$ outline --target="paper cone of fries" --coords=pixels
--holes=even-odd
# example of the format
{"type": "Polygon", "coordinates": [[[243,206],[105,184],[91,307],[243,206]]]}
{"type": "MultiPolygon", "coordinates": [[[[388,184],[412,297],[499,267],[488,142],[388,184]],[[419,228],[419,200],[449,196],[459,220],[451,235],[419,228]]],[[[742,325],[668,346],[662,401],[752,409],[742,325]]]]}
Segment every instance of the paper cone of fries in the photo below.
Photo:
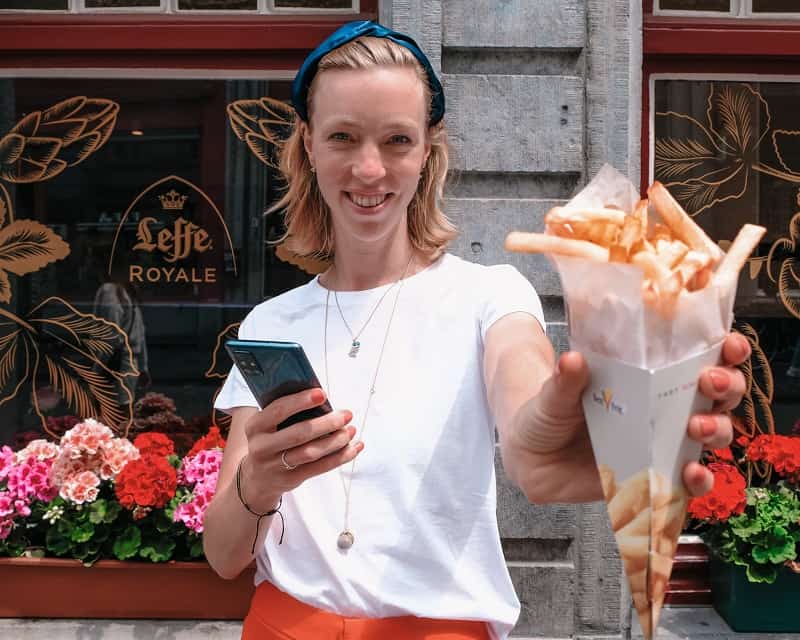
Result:
{"type": "Polygon", "coordinates": [[[571,347],[585,355],[592,379],[583,397],[583,405],[612,525],[645,638],[654,637],[688,500],[682,481],[682,467],[701,456],[701,445],[688,439],[687,425],[690,414],[708,411],[712,402],[698,393],[697,382],[703,368],[718,363],[722,342],[731,328],[733,303],[739,272],[765,230],[754,225],[745,225],[725,255],[658,182],[650,187],[647,199],[641,199],[628,178],[606,165],[584,190],[563,207],[556,207],[545,216],[546,233],[511,232],[506,240],[507,250],[548,253],[558,268],[566,301],[571,347]]]}

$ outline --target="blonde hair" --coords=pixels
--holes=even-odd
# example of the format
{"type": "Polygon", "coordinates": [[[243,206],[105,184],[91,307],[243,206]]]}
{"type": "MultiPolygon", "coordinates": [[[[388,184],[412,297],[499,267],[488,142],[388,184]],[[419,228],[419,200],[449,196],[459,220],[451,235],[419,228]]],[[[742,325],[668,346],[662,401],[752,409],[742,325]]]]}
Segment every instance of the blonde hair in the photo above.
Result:
{"type": "MultiPolygon", "coordinates": [[[[286,247],[296,254],[321,260],[332,260],[334,253],[334,239],[329,207],[325,202],[319,189],[303,141],[303,133],[308,125],[296,116],[293,131],[280,150],[280,170],[287,183],[286,194],[267,211],[272,212],[285,207],[286,247]]],[[[432,259],[441,254],[458,231],[440,208],[448,167],[449,150],[446,131],[443,121],[427,129],[431,150],[423,169],[416,192],[408,208],[408,230],[412,247],[432,259]]],[[[307,101],[310,121],[312,116],[314,87],[318,75],[329,69],[363,69],[380,66],[401,66],[413,68],[423,85],[425,99],[430,113],[431,94],[426,73],[409,50],[385,38],[361,37],[332,51],[320,60],[317,73],[309,89],[307,101]]]]}

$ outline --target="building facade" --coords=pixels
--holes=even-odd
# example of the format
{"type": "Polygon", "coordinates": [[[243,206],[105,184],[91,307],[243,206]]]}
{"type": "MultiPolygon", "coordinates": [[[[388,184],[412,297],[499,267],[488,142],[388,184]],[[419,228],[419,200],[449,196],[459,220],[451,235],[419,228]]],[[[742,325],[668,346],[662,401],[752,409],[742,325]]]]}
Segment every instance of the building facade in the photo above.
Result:
{"type": "MultiPolygon", "coordinates": [[[[453,172],[445,207],[461,231],[451,251],[482,264],[512,263],[534,283],[544,303],[549,336],[559,351],[569,346],[559,276],[543,257],[506,253],[502,241],[511,230],[542,230],[545,211],[569,198],[607,162],[644,187],[656,178],[673,186],[686,208],[716,240],[730,240],[743,222],[760,222],[770,230],[740,285],[737,319],[762,345],[769,371],[754,382],[762,394],[749,394],[741,424],[752,430],[790,432],[797,418],[800,372],[797,192],[793,153],[800,134],[791,124],[798,46],[794,1],[595,0],[272,0],[0,0],[0,224],[37,234],[38,251],[0,261],[1,357],[10,364],[0,368],[0,442],[12,442],[26,432],[61,433],[72,416],[96,415],[125,433],[147,428],[141,399],[148,393],[164,394],[175,403],[172,433],[188,439],[225,418],[214,414],[211,403],[231,363],[220,346],[254,304],[308,280],[322,266],[298,259],[273,242],[283,233],[280,217],[261,215],[280,191],[269,136],[281,134],[281,114],[269,99],[287,100],[291,78],[306,53],[338,25],[355,17],[373,18],[415,37],[440,72],[447,98],[453,172]],[[70,342],[62,337],[75,322],[96,323],[70,342]]],[[[631,633],[630,597],[603,504],[532,506],[504,478],[498,460],[500,534],[523,612],[513,635],[522,638],[628,638],[631,633]]]]}

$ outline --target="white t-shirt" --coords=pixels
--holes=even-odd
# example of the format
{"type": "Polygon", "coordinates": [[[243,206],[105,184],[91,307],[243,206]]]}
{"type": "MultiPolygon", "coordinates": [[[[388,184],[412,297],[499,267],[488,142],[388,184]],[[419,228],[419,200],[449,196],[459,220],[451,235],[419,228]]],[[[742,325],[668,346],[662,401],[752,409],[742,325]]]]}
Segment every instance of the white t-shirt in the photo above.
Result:
{"type": "MultiPolygon", "coordinates": [[[[327,290],[315,280],[255,306],[238,330],[240,339],[296,341],[302,344],[335,409],[350,409],[365,448],[356,459],[350,499],[350,525],[356,543],[345,553],[335,544],[344,524],[345,499],[343,480],[350,478],[350,466],[310,479],[282,498],[286,528],[283,543],[279,547],[280,525],[274,522],[257,557],[256,584],[266,579],[303,602],[345,616],[386,617],[412,614],[422,617],[487,621],[493,638],[505,639],[516,622],[520,607],[503,558],[496,517],[496,485],[494,465],[494,423],[487,401],[482,366],[486,331],[496,320],[512,312],[529,312],[545,327],[541,304],[532,286],[516,269],[507,265],[484,267],[446,253],[440,260],[391,289],[359,337],[361,348],[356,358],[347,357],[352,340],[330,295],[327,337],[330,383],[324,378],[323,333],[327,290]],[[363,412],[397,291],[399,296],[366,422],[363,412]]],[[[337,293],[341,309],[352,330],[358,332],[388,285],[369,290],[337,293]]],[[[235,366],[214,403],[218,409],[258,405],[235,366]]]]}

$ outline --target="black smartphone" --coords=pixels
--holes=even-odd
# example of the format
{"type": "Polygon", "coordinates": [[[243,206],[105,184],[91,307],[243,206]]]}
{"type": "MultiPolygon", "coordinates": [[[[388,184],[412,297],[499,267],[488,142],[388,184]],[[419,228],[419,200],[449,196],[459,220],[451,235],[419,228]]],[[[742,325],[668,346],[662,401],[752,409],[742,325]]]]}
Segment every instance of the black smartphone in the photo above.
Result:
{"type": "MultiPolygon", "coordinates": [[[[308,389],[322,387],[301,345],[293,342],[241,340],[228,340],[225,344],[226,349],[242,375],[261,408],[265,407],[278,398],[308,389]]],[[[292,415],[277,426],[278,431],[303,420],[307,420],[324,415],[333,411],[327,399],[322,405],[292,415]]]]}

